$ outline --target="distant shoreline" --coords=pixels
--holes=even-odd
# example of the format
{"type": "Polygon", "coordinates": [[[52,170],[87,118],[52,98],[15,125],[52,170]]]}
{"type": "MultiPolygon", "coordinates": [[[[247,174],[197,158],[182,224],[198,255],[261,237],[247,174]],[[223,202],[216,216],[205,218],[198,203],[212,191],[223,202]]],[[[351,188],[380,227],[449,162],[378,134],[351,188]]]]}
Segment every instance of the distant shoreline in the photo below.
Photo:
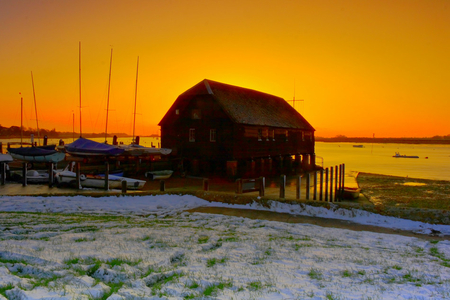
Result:
{"type": "Polygon", "coordinates": [[[342,137],[326,138],[320,137],[316,137],[315,140],[317,142],[322,142],[345,143],[353,143],[357,144],[366,143],[380,143],[411,144],[419,144],[450,145],[450,139],[423,138],[363,138],[355,137],[357,138],[347,137],[349,138],[342,137]]]}

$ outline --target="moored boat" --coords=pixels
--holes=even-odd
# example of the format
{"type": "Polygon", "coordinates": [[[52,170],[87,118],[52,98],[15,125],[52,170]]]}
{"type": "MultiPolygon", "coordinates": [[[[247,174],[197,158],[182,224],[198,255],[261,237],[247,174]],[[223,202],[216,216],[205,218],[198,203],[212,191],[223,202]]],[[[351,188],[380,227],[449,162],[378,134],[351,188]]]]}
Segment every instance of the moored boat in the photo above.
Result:
{"type": "Polygon", "coordinates": [[[414,156],[400,155],[399,151],[398,153],[397,151],[394,156],[391,157],[398,158],[419,158],[419,156],[414,156]]]}
{"type": "Polygon", "coordinates": [[[173,171],[171,170],[162,170],[160,171],[149,171],[145,173],[145,176],[153,180],[157,180],[166,179],[170,178],[173,173],[173,171]]]}
{"type": "Polygon", "coordinates": [[[66,152],[72,155],[77,156],[115,156],[123,153],[125,149],[118,148],[118,147],[98,142],[80,137],[73,142],[64,146],[66,152]]]}
{"type": "Polygon", "coordinates": [[[62,161],[65,157],[65,153],[59,152],[56,150],[54,144],[52,150],[50,146],[45,146],[48,148],[40,147],[29,147],[11,148],[7,148],[8,153],[15,159],[24,161],[33,162],[47,162],[56,163],[62,161]]]}
{"type": "MultiPolygon", "coordinates": [[[[143,188],[146,182],[147,181],[113,175],[109,175],[108,179],[109,189],[121,189],[123,180],[127,183],[127,189],[137,190],[143,188]]],[[[103,189],[105,186],[105,177],[100,175],[81,174],[80,177],[81,186],[84,187],[95,188],[99,188],[103,189]]],[[[58,184],[66,184],[71,185],[76,183],[76,173],[70,170],[70,164],[64,170],[55,174],[55,177],[58,184]]]]}

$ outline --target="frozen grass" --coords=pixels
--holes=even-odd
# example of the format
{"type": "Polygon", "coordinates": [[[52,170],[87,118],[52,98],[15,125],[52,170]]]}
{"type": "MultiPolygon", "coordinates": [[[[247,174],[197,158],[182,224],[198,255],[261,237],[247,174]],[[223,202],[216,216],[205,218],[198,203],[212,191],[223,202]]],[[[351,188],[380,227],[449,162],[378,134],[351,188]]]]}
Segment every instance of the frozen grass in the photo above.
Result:
{"type": "Polygon", "coordinates": [[[291,224],[218,215],[179,213],[171,215],[123,216],[90,214],[24,213],[0,213],[0,294],[9,299],[155,299],[382,299],[448,299],[450,295],[450,253],[448,241],[426,241],[418,238],[325,228],[307,224],[291,224]]]}

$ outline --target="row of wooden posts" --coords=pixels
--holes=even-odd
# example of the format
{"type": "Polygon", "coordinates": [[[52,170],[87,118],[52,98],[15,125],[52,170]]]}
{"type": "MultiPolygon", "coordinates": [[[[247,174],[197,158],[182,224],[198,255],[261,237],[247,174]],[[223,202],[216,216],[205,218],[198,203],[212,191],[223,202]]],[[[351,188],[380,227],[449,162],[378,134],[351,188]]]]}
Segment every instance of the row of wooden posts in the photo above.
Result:
{"type": "MultiPolygon", "coordinates": [[[[345,172],[345,163],[338,166],[322,169],[318,171],[308,172],[303,175],[306,181],[306,188],[305,199],[310,200],[329,201],[331,202],[340,200],[344,188],[345,172]],[[311,180],[312,182],[312,193],[311,190],[311,180]]],[[[245,193],[258,191],[260,196],[265,196],[265,176],[253,179],[240,179],[236,180],[236,193],[240,194],[245,193]]],[[[280,187],[279,198],[285,198],[286,193],[286,175],[280,175],[280,187]]],[[[296,176],[296,199],[302,199],[301,190],[302,176],[296,176]]],[[[76,181],[77,187],[81,190],[81,181],[80,164],[78,161],[75,165],[76,181]]],[[[54,186],[54,164],[49,162],[49,187],[54,186]]],[[[109,190],[109,163],[105,162],[105,190],[109,190]]],[[[1,163],[0,167],[1,177],[1,184],[4,185],[6,177],[6,163],[1,163]]],[[[23,186],[27,186],[27,163],[23,163],[22,172],[23,170],[23,186]]],[[[203,190],[209,191],[209,179],[203,179],[203,190]]],[[[122,183],[122,193],[127,193],[127,184],[125,180],[122,183]]],[[[160,180],[160,191],[165,191],[165,180],[160,180]]]]}
{"type": "MultiPolygon", "coordinates": [[[[340,201],[344,187],[345,175],[345,164],[340,164],[342,165],[323,169],[316,171],[308,172],[303,175],[306,181],[306,185],[305,200],[315,200],[331,202],[340,201]],[[312,184],[312,192],[311,189],[311,182],[312,184]]],[[[236,193],[239,194],[258,191],[260,196],[265,196],[265,177],[260,177],[255,179],[238,179],[236,182],[236,193]]],[[[280,175],[280,187],[279,198],[285,199],[286,195],[286,175],[280,175]]],[[[302,176],[296,176],[296,199],[302,199],[303,195],[301,193],[302,176]]]]}

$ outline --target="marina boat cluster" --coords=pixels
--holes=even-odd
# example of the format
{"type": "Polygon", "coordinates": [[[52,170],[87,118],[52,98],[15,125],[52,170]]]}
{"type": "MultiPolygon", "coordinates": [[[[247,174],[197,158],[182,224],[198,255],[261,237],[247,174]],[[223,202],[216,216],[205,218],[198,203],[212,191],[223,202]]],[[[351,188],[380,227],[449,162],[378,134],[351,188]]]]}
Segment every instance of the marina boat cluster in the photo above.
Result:
{"type": "MultiPolygon", "coordinates": [[[[119,189],[124,188],[132,190],[138,190],[143,188],[147,181],[128,177],[124,177],[124,172],[119,170],[110,170],[110,164],[121,166],[120,162],[132,161],[136,164],[143,160],[152,161],[158,160],[171,153],[172,149],[149,147],[145,147],[135,143],[128,145],[111,145],[80,137],[72,143],[65,145],[61,140],[59,145],[52,145],[38,146],[32,143],[28,146],[8,144],[7,154],[0,154],[0,160],[3,184],[8,173],[9,179],[23,182],[25,186],[27,183],[67,185],[82,188],[94,188],[119,189]],[[82,172],[81,164],[86,167],[101,166],[102,173],[91,171],[82,172]],[[22,168],[14,170],[9,170],[9,164],[13,164],[22,168]],[[35,165],[45,169],[34,169],[35,165]],[[62,165],[66,164],[63,169],[57,168],[62,165]]],[[[169,178],[173,171],[158,171],[144,170],[146,178],[153,179],[169,178]]]]}

